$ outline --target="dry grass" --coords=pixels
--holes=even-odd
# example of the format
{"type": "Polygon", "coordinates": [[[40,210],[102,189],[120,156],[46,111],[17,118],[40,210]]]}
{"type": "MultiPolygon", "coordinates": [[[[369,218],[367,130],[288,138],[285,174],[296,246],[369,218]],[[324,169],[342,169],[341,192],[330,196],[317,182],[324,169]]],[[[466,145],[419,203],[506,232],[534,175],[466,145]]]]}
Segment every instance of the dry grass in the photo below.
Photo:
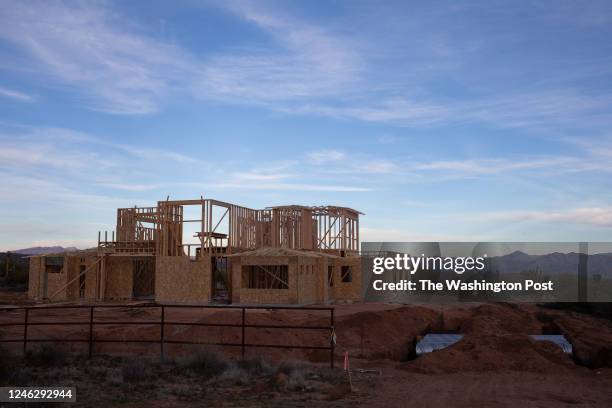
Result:
{"type": "Polygon", "coordinates": [[[216,406],[222,403],[231,406],[269,406],[268,402],[280,402],[291,407],[293,401],[322,402],[329,399],[328,392],[334,381],[327,378],[325,373],[330,370],[305,365],[292,361],[274,365],[260,357],[244,361],[234,361],[214,349],[204,347],[187,357],[176,360],[168,359],[163,362],[147,358],[127,358],[98,355],[91,359],[81,355],[67,353],[57,347],[42,345],[30,350],[25,358],[0,350],[0,385],[23,386],[41,384],[64,386],[76,386],[79,390],[79,400],[87,406],[105,407],[128,403],[140,407],[146,407],[151,402],[167,401],[172,406],[172,402],[199,403],[216,406]]]}
{"type": "Polygon", "coordinates": [[[217,377],[223,373],[229,366],[228,360],[219,352],[212,348],[206,347],[202,347],[185,359],[180,360],[179,365],[197,374],[208,378],[213,377],[217,377]]]}

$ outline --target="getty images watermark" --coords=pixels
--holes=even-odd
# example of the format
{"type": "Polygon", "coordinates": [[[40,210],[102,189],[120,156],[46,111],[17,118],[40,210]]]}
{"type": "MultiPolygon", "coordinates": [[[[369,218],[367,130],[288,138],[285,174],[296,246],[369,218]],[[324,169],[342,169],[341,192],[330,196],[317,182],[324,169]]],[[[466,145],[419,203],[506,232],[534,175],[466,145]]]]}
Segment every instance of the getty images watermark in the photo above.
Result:
{"type": "MultiPolygon", "coordinates": [[[[374,290],[404,291],[405,290],[414,291],[418,290],[427,291],[491,291],[498,293],[504,291],[519,291],[523,290],[552,291],[555,283],[550,280],[543,282],[539,282],[532,279],[527,279],[523,282],[507,282],[503,280],[498,282],[489,282],[483,279],[464,282],[458,279],[446,279],[441,282],[436,282],[429,279],[420,279],[416,280],[402,279],[396,282],[386,282],[381,279],[375,279],[372,284],[374,290]]],[[[386,257],[378,256],[373,258],[372,272],[376,275],[380,275],[387,271],[405,271],[412,275],[420,271],[450,271],[460,275],[466,272],[485,271],[486,265],[487,253],[480,257],[456,257],[426,256],[422,254],[416,257],[404,253],[386,257]]]]}
{"type": "Polygon", "coordinates": [[[410,242],[364,242],[362,246],[362,271],[365,300],[396,301],[426,301],[430,302],[454,300],[473,301],[576,302],[581,301],[612,301],[612,243],[606,243],[457,243],[435,242],[418,243],[410,242]]]}

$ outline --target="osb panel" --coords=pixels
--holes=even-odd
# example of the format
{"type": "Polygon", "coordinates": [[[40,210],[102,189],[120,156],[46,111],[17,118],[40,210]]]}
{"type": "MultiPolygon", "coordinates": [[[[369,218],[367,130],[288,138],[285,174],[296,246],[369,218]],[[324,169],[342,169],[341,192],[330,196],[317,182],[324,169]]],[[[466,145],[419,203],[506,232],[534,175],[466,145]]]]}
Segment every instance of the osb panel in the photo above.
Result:
{"type": "Polygon", "coordinates": [[[296,303],[295,296],[291,289],[256,289],[240,288],[240,302],[244,304],[285,304],[296,303]]]}
{"type": "Polygon", "coordinates": [[[298,264],[297,279],[297,285],[298,303],[303,304],[316,302],[316,277],[320,275],[316,264],[309,262],[305,264],[301,262],[304,260],[301,258],[298,264]]]}
{"type": "Polygon", "coordinates": [[[159,302],[209,302],[211,295],[211,261],[210,256],[204,256],[200,259],[196,261],[189,260],[190,258],[182,256],[156,256],[156,263],[155,281],[156,299],[159,302]]]}
{"type": "Polygon", "coordinates": [[[38,257],[31,257],[29,263],[28,291],[28,297],[32,299],[40,299],[42,296],[42,285],[43,273],[44,257],[36,256],[38,257]]]}
{"type": "Polygon", "coordinates": [[[131,258],[117,257],[108,256],[106,260],[106,282],[105,299],[131,299],[133,292],[133,262],[131,258]]]}
{"type": "Polygon", "coordinates": [[[297,259],[299,264],[306,265],[316,265],[318,260],[320,259],[320,257],[304,256],[305,257],[298,256],[297,259]]]}
{"type": "MultiPolygon", "coordinates": [[[[48,273],[44,272],[42,276],[43,287],[44,285],[45,273],[47,277],[47,291],[46,296],[49,297],[53,296],[52,300],[67,300],[67,291],[65,287],[68,282],[67,278],[68,274],[66,268],[67,264],[64,258],[64,267],[60,273],[48,273]]],[[[44,266],[44,259],[43,264],[44,266]]]]}
{"type": "Polygon", "coordinates": [[[298,277],[297,272],[297,257],[234,257],[231,262],[232,278],[232,303],[253,304],[290,304],[299,302],[298,298],[297,281],[298,277]],[[288,265],[288,289],[251,289],[242,287],[242,265],[288,265]]]}
{"type": "Polygon", "coordinates": [[[231,276],[231,280],[230,303],[241,303],[242,273],[242,265],[240,257],[234,257],[228,258],[229,262],[228,266],[230,269],[231,276]]]}
{"type": "MultiPolygon", "coordinates": [[[[89,300],[96,299],[97,277],[97,271],[100,266],[94,266],[85,273],[85,289],[84,298],[89,300]]],[[[88,257],[84,259],[84,264],[87,269],[97,261],[97,257],[88,257]]]]}
{"type": "Polygon", "coordinates": [[[240,256],[235,259],[239,259],[242,265],[285,265],[289,264],[289,259],[296,257],[274,256],[240,256]]]}
{"type": "Polygon", "coordinates": [[[361,298],[362,281],[361,260],[359,257],[347,257],[334,260],[334,285],[331,289],[330,293],[332,300],[360,300],[361,298]],[[341,277],[341,270],[343,265],[348,265],[352,267],[352,282],[342,282],[341,277]]]}
{"type": "Polygon", "coordinates": [[[74,299],[78,297],[78,287],[79,283],[77,277],[79,273],[79,264],[80,258],[72,256],[66,256],[64,259],[64,268],[67,274],[66,279],[67,283],[73,280],[76,280],[69,284],[66,290],[67,291],[66,296],[67,299],[74,299]]]}
{"type": "Polygon", "coordinates": [[[315,272],[316,286],[316,301],[319,303],[324,303],[328,301],[330,296],[330,289],[328,283],[328,278],[327,273],[328,269],[328,265],[332,265],[326,257],[322,257],[317,260],[317,268],[315,272]]]}
{"type": "Polygon", "coordinates": [[[232,283],[231,303],[256,304],[295,304],[322,303],[332,300],[361,300],[361,259],[357,257],[336,258],[322,257],[318,258],[294,256],[288,257],[266,256],[236,256],[231,259],[232,283]],[[250,289],[242,287],[242,265],[282,265],[289,264],[288,273],[289,290],[275,289],[250,289]],[[341,282],[341,269],[342,265],[352,265],[352,282],[341,282]],[[329,288],[328,281],[328,265],[333,266],[334,286],[329,288]]]}

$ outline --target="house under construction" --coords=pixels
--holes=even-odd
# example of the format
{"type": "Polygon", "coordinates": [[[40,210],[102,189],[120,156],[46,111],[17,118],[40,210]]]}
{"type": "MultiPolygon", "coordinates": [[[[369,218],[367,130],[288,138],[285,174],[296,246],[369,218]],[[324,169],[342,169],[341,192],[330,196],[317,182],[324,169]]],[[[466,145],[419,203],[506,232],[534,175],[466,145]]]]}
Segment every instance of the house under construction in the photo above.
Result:
{"type": "Polygon", "coordinates": [[[99,233],[97,248],[76,252],[32,257],[30,261],[29,297],[42,300],[80,300],[153,299],[160,302],[205,302],[220,301],[233,303],[288,304],[321,303],[334,300],[357,300],[361,293],[361,265],[358,251],[359,239],[359,212],[349,208],[330,206],[312,207],[292,205],[256,210],[212,199],[158,201],[156,207],[118,208],[116,231],[99,233]]]}

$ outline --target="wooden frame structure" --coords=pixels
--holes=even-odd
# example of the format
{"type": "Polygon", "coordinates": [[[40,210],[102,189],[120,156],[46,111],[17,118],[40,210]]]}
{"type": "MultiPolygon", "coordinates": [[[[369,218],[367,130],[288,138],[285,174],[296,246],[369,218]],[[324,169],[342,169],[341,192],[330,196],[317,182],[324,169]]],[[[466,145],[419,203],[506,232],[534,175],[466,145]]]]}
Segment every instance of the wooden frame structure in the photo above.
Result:
{"type": "Polygon", "coordinates": [[[333,299],[355,299],[360,289],[360,283],[333,287],[332,282],[347,283],[339,274],[339,268],[359,262],[359,212],[348,207],[290,205],[253,209],[201,196],[199,199],[157,201],[157,206],[118,208],[116,230],[98,233],[98,245],[95,250],[79,251],[73,254],[56,254],[63,259],[62,269],[56,273],[48,273],[45,256],[32,258],[30,264],[31,285],[29,289],[30,297],[53,300],[86,298],[99,300],[134,298],[154,298],[160,301],[211,301],[220,297],[231,301],[241,299],[258,303],[303,303],[333,299]],[[237,283],[244,279],[239,264],[252,273],[246,273],[244,281],[252,281],[245,287],[237,283]],[[263,258],[251,252],[262,250],[274,250],[263,258]],[[196,243],[189,243],[187,233],[192,233],[196,243]]]}
{"type": "Polygon", "coordinates": [[[200,198],[193,200],[171,200],[159,201],[156,207],[145,207],[121,208],[117,210],[117,230],[110,233],[99,234],[98,247],[102,253],[121,253],[146,254],[165,256],[191,256],[233,254],[262,247],[274,247],[327,252],[344,256],[358,253],[359,237],[359,212],[348,207],[328,206],[309,207],[295,205],[271,207],[257,210],[213,199],[200,198]],[[198,244],[187,244],[183,242],[184,223],[198,223],[200,227],[195,236],[200,240],[198,244]],[[184,210],[186,206],[199,206],[201,217],[196,219],[184,219],[184,210]],[[219,232],[218,228],[224,221],[227,225],[227,232],[219,232]],[[221,209],[222,215],[215,214],[214,209],[221,209]]]}

